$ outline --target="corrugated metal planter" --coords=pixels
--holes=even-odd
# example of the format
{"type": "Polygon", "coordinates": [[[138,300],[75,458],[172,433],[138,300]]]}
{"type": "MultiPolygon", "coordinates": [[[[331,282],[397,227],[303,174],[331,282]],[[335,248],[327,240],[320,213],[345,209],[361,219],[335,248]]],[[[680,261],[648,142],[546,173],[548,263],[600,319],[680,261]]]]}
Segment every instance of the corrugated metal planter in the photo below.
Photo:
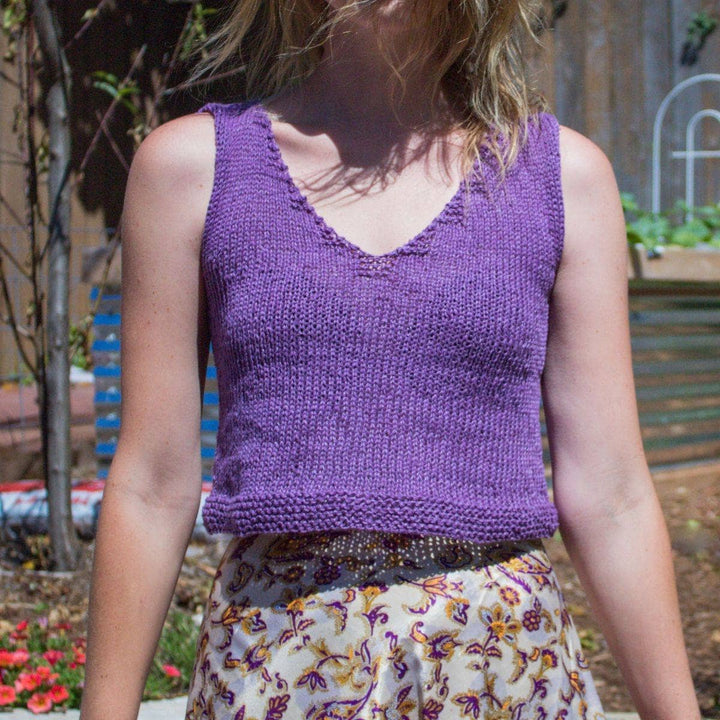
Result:
{"type": "Polygon", "coordinates": [[[654,257],[648,257],[645,249],[640,243],[630,247],[630,261],[629,276],[638,279],[674,280],[691,281],[720,281],[720,248],[701,246],[690,247],[672,246],[666,246],[662,254],[654,257]]]}

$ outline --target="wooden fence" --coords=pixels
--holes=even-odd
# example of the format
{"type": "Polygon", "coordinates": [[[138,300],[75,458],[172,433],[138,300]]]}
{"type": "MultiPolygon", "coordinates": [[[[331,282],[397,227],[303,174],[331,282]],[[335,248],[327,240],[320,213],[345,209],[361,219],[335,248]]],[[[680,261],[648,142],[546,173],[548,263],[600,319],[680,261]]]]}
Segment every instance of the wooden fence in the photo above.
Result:
{"type": "MultiPolygon", "coordinates": [[[[561,122],[588,136],[601,146],[612,161],[620,189],[635,193],[642,205],[650,208],[650,195],[652,123],[662,99],[678,82],[696,74],[720,71],[720,32],[716,31],[708,40],[696,65],[686,67],[679,63],[688,24],[694,13],[709,7],[701,0],[568,0],[566,12],[558,21],[554,30],[544,35],[545,54],[535,60],[539,84],[561,122]]],[[[668,159],[669,150],[685,148],[685,123],[701,107],[720,108],[720,89],[703,86],[683,95],[682,101],[673,105],[668,117],[667,140],[663,153],[663,170],[667,183],[664,189],[662,207],[667,208],[684,193],[683,161],[668,159]]],[[[716,202],[720,199],[720,159],[698,164],[697,180],[700,200],[716,202]]],[[[705,148],[720,149],[720,122],[703,121],[702,143],[705,148]]]]}
{"type": "Polygon", "coordinates": [[[646,454],[651,465],[660,466],[720,457],[720,284],[705,283],[701,284],[631,281],[630,315],[635,381],[646,454]]]}

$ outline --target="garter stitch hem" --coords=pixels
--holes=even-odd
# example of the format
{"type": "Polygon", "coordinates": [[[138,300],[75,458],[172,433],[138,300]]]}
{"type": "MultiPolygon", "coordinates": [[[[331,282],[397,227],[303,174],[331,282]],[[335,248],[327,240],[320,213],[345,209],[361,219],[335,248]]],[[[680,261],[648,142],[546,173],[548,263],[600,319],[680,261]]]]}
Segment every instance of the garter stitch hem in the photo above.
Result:
{"type": "Polygon", "coordinates": [[[211,492],[203,507],[204,524],[210,533],[315,532],[337,529],[377,529],[395,532],[439,534],[483,543],[551,536],[558,526],[557,512],[547,495],[540,426],[540,382],[545,360],[549,301],[563,247],[564,221],[561,189],[558,120],[544,112],[529,126],[528,139],[502,185],[491,155],[482,154],[483,180],[473,176],[422,231],[391,252],[376,257],[355,246],[326,223],[293,181],[277,144],[269,116],[261,103],[206,104],[201,110],[214,115],[216,139],[215,177],[201,246],[201,264],[219,392],[219,426],[211,492]]]}

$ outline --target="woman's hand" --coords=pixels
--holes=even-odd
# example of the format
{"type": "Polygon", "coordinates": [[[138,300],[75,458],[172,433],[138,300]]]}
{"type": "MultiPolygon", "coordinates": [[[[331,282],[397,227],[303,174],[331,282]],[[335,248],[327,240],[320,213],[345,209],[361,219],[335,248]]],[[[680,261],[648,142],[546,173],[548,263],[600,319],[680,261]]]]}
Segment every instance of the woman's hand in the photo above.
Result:
{"type": "Polygon", "coordinates": [[[583,136],[563,126],[560,141],[565,221],[565,245],[551,300],[546,364],[543,376],[543,400],[552,460],[554,498],[560,517],[562,537],[641,716],[646,720],[694,720],[700,717],[683,640],[668,535],[643,450],[632,371],[628,305],[627,244],[623,213],[612,167],[600,149],[583,136]]]}
{"type": "Polygon", "coordinates": [[[200,444],[200,414],[208,344],[199,256],[204,220],[213,181],[214,131],[212,118],[206,114],[185,117],[158,128],[143,143],[133,161],[126,192],[122,224],[122,424],[117,450],[105,487],[97,535],[90,606],[88,656],[81,714],[83,720],[130,720],[136,718],[148,672],[197,513],[201,487],[200,444]]]}

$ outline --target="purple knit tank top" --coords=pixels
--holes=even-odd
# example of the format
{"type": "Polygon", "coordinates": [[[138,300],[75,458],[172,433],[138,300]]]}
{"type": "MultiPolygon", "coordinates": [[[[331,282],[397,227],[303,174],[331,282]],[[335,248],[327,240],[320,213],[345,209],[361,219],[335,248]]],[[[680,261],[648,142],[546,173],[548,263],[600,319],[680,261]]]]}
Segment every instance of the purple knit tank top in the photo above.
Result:
{"type": "Polygon", "coordinates": [[[212,490],[203,507],[204,524],[210,533],[306,532],[339,529],[366,529],[449,536],[481,543],[551,536],[558,524],[556,511],[548,497],[543,464],[540,419],[540,379],[545,359],[549,298],[564,243],[557,119],[548,113],[529,125],[528,140],[501,186],[490,154],[483,154],[484,180],[471,179],[467,193],[464,184],[429,226],[400,247],[379,257],[366,253],[332,230],[292,181],[278,148],[266,110],[260,103],[205,105],[215,118],[216,146],[215,178],[200,253],[219,388],[219,427],[212,490]]]}

